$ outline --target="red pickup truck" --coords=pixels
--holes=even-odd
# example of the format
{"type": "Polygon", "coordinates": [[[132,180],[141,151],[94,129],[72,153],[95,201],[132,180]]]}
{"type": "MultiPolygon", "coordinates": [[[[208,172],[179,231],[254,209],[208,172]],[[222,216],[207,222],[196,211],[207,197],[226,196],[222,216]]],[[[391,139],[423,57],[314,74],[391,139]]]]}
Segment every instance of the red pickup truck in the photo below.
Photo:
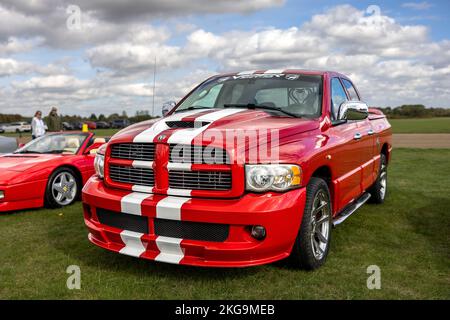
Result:
{"type": "Polygon", "coordinates": [[[368,200],[378,204],[384,201],[387,188],[387,169],[392,151],[390,125],[381,111],[368,108],[350,79],[340,73],[297,70],[266,70],[217,75],[206,80],[189,93],[162,119],[135,124],[119,132],[98,152],[95,164],[97,173],[83,188],[84,217],[89,233],[89,240],[97,246],[127,255],[164,262],[199,266],[236,267],[259,265],[287,258],[298,268],[315,269],[324,263],[329,251],[332,227],[342,222],[368,200]]]}

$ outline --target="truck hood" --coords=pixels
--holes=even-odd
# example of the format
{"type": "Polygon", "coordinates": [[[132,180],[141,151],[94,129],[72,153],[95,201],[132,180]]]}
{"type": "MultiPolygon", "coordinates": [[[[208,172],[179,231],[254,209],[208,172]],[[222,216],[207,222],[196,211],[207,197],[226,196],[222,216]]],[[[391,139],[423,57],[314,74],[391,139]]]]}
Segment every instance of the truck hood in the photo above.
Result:
{"type": "Polygon", "coordinates": [[[223,109],[203,110],[205,109],[182,112],[170,115],[156,121],[154,120],[147,121],[133,125],[121,131],[113,137],[112,142],[128,140],[132,140],[138,137],[143,139],[148,138],[147,142],[152,142],[154,138],[162,134],[168,137],[168,142],[171,143],[182,143],[202,133],[206,136],[213,131],[229,132],[233,130],[236,131],[249,130],[277,130],[280,138],[280,140],[294,134],[298,134],[320,128],[318,119],[294,118],[260,110],[238,109],[223,109]],[[202,125],[200,128],[191,128],[195,123],[197,126],[202,125]],[[178,122],[175,127],[173,127],[174,122],[178,122]],[[180,138],[175,140],[174,136],[180,138]]]}

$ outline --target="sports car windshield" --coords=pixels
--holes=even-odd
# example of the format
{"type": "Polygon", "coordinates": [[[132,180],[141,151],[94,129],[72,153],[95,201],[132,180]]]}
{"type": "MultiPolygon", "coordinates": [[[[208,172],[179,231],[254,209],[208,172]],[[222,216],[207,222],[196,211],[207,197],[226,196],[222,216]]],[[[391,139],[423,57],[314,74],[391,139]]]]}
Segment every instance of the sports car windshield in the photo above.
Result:
{"type": "Polygon", "coordinates": [[[76,154],[80,148],[83,144],[88,135],[82,134],[50,134],[33,140],[15,152],[16,153],[26,153],[49,154],[76,154]]]}
{"type": "Polygon", "coordinates": [[[191,94],[187,98],[174,112],[180,112],[186,110],[235,107],[257,109],[261,109],[279,116],[310,117],[315,117],[319,116],[321,112],[322,90],[322,77],[313,75],[289,74],[247,74],[241,75],[217,77],[204,83],[191,94]]]}

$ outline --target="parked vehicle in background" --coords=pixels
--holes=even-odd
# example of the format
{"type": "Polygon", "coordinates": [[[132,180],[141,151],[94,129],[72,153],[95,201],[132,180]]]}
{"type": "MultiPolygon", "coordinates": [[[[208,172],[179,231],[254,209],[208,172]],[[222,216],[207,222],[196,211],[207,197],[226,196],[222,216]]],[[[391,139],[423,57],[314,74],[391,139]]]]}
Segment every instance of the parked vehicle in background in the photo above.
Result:
{"type": "Polygon", "coordinates": [[[96,123],[97,129],[106,129],[110,128],[110,124],[106,123],[108,122],[103,121],[99,121],[97,122],[96,123]]]}
{"type": "Polygon", "coordinates": [[[10,137],[6,137],[0,136],[0,154],[8,153],[12,152],[16,150],[18,146],[17,139],[15,138],[10,137]]]}
{"type": "Polygon", "coordinates": [[[130,125],[130,123],[128,119],[116,119],[111,122],[111,128],[120,128],[118,129],[124,128],[130,125]]]}
{"type": "Polygon", "coordinates": [[[70,131],[75,129],[73,125],[67,122],[62,122],[63,129],[66,131],[70,131]]]}
{"type": "Polygon", "coordinates": [[[15,123],[11,123],[4,126],[3,129],[5,133],[11,133],[15,132],[16,133],[31,132],[31,126],[29,123],[25,122],[13,122],[15,123]]]}
{"type": "Polygon", "coordinates": [[[76,122],[71,123],[72,127],[73,125],[74,130],[82,130],[82,127],[83,123],[78,121],[76,122]]]}
{"type": "Polygon", "coordinates": [[[168,263],[213,267],[240,267],[264,264],[287,258],[298,268],[316,269],[324,263],[329,251],[332,228],[345,220],[368,200],[380,204],[385,200],[388,183],[387,167],[390,162],[392,146],[391,126],[382,112],[367,106],[349,78],[339,73],[298,70],[271,70],[217,75],[203,82],[178,104],[165,118],[135,124],[112,137],[108,144],[99,149],[96,159],[96,175],[83,187],[84,217],[92,244],[123,254],[168,263]]]}
{"type": "Polygon", "coordinates": [[[85,121],[84,123],[88,125],[88,129],[93,130],[97,128],[97,126],[95,122],[91,121],[85,121]]]}
{"type": "Polygon", "coordinates": [[[70,205],[80,197],[82,187],[94,172],[94,164],[95,154],[98,148],[105,143],[105,138],[95,139],[93,133],[71,132],[61,133],[51,133],[33,140],[13,153],[0,156],[0,212],[47,206],[52,208],[70,205]]]}
{"type": "Polygon", "coordinates": [[[4,130],[4,126],[7,124],[1,123],[0,124],[0,133],[4,133],[5,131],[4,130]]]}

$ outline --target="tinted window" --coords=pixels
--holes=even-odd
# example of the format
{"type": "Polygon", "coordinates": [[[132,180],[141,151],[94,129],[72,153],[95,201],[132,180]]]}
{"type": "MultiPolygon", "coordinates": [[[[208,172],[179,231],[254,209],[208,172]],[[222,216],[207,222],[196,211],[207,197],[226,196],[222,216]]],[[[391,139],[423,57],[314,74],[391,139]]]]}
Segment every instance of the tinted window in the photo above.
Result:
{"type": "Polygon", "coordinates": [[[338,78],[333,78],[331,81],[331,90],[332,114],[334,120],[338,119],[337,118],[338,113],[340,105],[347,100],[347,97],[344,89],[341,84],[341,83],[338,78]]]}
{"type": "Polygon", "coordinates": [[[351,100],[359,100],[359,98],[356,91],[351,82],[345,79],[342,79],[343,83],[346,88],[351,100]]]}

